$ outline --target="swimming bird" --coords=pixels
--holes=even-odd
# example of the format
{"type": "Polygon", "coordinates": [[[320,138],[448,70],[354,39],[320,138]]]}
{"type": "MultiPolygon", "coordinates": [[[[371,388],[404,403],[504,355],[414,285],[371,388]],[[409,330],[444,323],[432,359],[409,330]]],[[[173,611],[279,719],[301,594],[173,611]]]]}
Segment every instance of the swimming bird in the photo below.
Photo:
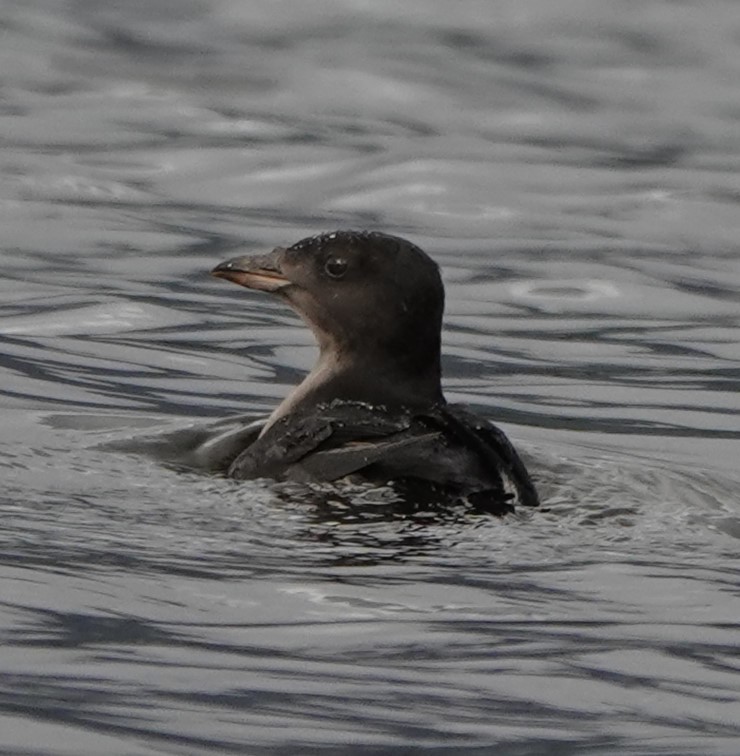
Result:
{"type": "Polygon", "coordinates": [[[444,290],[438,266],[423,250],[405,239],[378,232],[338,231],[306,238],[286,248],[278,247],[267,255],[238,257],[216,265],[211,274],[254,290],[268,292],[288,304],[312,330],[319,347],[318,359],[309,374],[276,408],[265,422],[234,436],[226,475],[238,479],[268,478],[311,482],[330,482],[344,479],[392,484],[410,495],[466,501],[498,514],[513,510],[513,504],[538,505],[537,491],[521,459],[501,429],[462,405],[447,404],[442,391],[440,354],[444,290]]]}

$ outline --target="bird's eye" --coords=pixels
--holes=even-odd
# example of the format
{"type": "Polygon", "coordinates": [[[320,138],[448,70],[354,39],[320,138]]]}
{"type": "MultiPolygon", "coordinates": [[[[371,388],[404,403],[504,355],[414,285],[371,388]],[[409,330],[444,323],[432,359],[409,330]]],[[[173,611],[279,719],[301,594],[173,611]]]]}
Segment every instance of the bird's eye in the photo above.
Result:
{"type": "Polygon", "coordinates": [[[348,266],[348,262],[346,258],[340,257],[328,257],[324,264],[324,270],[329,277],[335,279],[341,279],[346,273],[348,266]]]}

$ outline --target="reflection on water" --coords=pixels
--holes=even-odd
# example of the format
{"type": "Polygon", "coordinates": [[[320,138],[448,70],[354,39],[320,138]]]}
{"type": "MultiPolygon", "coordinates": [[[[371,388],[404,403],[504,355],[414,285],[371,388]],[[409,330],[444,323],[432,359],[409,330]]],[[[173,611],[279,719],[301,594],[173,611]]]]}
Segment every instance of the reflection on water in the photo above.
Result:
{"type": "Polygon", "coordinates": [[[0,749],[12,753],[354,753],[570,753],[737,754],[737,718],[738,368],[738,214],[740,17],[732,3],[498,2],[420,0],[398,3],[159,0],[143,3],[29,1],[2,5],[0,220],[3,232],[0,290],[0,459],[3,487],[0,497],[0,749]],[[211,281],[206,274],[218,260],[340,227],[375,228],[411,238],[442,263],[448,295],[443,361],[448,395],[500,421],[523,450],[543,496],[543,508],[499,520],[466,510],[403,512],[387,490],[308,490],[181,471],[152,455],[120,451],[127,443],[241,413],[263,415],[314,360],[312,337],[279,303],[211,281]]]}

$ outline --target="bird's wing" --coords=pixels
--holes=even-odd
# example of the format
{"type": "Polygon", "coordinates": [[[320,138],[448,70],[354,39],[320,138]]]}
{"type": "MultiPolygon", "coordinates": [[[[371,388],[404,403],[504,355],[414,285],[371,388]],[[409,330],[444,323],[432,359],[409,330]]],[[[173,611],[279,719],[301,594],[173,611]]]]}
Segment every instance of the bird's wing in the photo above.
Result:
{"type": "Polygon", "coordinates": [[[409,414],[380,412],[363,404],[351,402],[332,402],[303,415],[290,415],[278,421],[239,455],[229,469],[229,476],[241,479],[264,477],[309,481],[332,481],[353,473],[398,453],[426,449],[431,441],[439,436],[437,432],[427,433],[424,429],[412,428],[409,414]]]}
{"type": "Polygon", "coordinates": [[[400,432],[381,439],[377,438],[370,441],[346,441],[340,445],[316,451],[290,467],[289,477],[294,480],[325,481],[331,482],[352,474],[375,464],[382,464],[388,459],[422,454],[441,438],[441,434],[432,432],[423,434],[400,432]]]}
{"type": "Polygon", "coordinates": [[[535,507],[539,505],[539,498],[535,487],[524,464],[513,446],[503,431],[486,419],[480,417],[463,405],[446,405],[437,409],[431,417],[438,417],[459,438],[476,451],[483,463],[502,472],[516,492],[518,504],[535,507]]]}

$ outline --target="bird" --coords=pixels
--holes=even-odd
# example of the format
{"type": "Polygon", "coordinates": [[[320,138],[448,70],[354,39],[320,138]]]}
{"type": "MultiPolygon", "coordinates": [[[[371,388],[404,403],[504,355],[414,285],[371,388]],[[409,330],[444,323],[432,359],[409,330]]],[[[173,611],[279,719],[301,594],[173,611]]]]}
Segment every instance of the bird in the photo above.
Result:
{"type": "Polygon", "coordinates": [[[539,505],[537,490],[517,451],[500,428],[464,405],[448,404],[441,383],[441,337],[445,294],[438,264],[428,254],[406,239],[377,231],[341,230],[307,237],[288,247],[278,247],[268,254],[236,257],[216,265],[211,275],[256,291],[267,292],[290,306],[314,333],[319,355],[313,368],[264,421],[247,426],[233,425],[209,451],[225,456],[225,475],[238,480],[263,478],[310,483],[366,482],[378,485],[387,484],[420,501],[465,502],[495,514],[513,512],[516,505],[532,507],[539,505]]]}

